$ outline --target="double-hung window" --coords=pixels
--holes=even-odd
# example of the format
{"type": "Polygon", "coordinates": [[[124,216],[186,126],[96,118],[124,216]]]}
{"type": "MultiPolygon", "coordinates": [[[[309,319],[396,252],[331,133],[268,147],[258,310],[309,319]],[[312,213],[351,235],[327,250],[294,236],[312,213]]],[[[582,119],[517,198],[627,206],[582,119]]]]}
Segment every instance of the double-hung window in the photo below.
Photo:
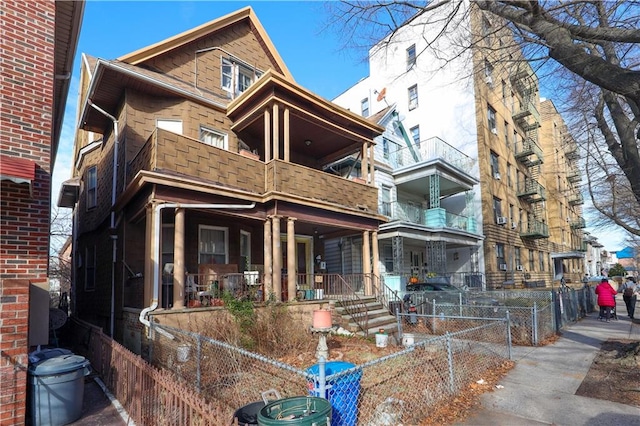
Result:
{"type": "Polygon", "coordinates": [[[408,95],[409,101],[408,110],[412,110],[418,107],[418,89],[417,85],[412,85],[408,90],[408,95]]]}
{"type": "Polygon", "coordinates": [[[407,58],[407,70],[409,70],[416,62],[416,49],[415,44],[414,44],[407,48],[406,60],[407,58]]]}
{"type": "Polygon", "coordinates": [[[369,115],[369,98],[366,98],[361,101],[361,113],[363,117],[368,117],[369,115]]]}
{"type": "Polygon", "coordinates": [[[488,116],[488,125],[489,129],[493,132],[497,132],[497,126],[496,113],[495,109],[490,106],[489,105],[487,110],[488,116]]]}
{"type": "Polygon", "coordinates": [[[202,264],[228,264],[228,229],[226,228],[200,225],[199,230],[199,243],[198,247],[199,263],[202,264]]]}
{"type": "Polygon", "coordinates": [[[420,145],[420,131],[419,126],[415,126],[411,128],[410,127],[410,131],[411,137],[415,146],[419,147],[420,145]]]}
{"type": "Polygon", "coordinates": [[[87,180],[86,185],[87,189],[86,194],[87,198],[86,201],[87,209],[91,209],[96,207],[97,203],[97,166],[93,166],[87,169],[87,180]]]}
{"type": "Polygon", "coordinates": [[[207,127],[201,126],[200,129],[199,139],[206,144],[219,148],[224,149],[228,149],[228,138],[227,134],[207,127]]]}

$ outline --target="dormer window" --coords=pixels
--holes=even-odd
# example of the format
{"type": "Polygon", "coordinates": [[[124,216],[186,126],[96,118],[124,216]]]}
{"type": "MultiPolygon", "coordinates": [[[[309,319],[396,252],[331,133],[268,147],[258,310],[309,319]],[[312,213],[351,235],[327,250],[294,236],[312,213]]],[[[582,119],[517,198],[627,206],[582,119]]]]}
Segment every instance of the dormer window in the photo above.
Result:
{"type": "Polygon", "coordinates": [[[222,89],[231,93],[233,98],[248,89],[249,86],[263,74],[254,68],[237,60],[229,58],[222,58],[221,73],[221,85],[222,89]]]}

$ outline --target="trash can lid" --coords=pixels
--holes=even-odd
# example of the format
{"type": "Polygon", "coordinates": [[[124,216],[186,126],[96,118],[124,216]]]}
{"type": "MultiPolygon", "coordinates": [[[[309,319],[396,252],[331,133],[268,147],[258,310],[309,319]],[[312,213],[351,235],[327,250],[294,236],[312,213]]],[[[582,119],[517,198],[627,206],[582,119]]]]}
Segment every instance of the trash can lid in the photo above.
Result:
{"type": "Polygon", "coordinates": [[[70,353],[48,354],[35,363],[30,363],[28,370],[29,374],[36,376],[53,375],[65,373],[81,369],[89,366],[90,362],[84,357],[70,353]]]}
{"type": "MultiPolygon", "coordinates": [[[[339,372],[350,369],[355,367],[356,365],[352,363],[341,361],[331,361],[326,363],[325,370],[325,375],[330,376],[339,372]]],[[[306,370],[315,375],[319,375],[319,364],[315,364],[306,370]]]]}

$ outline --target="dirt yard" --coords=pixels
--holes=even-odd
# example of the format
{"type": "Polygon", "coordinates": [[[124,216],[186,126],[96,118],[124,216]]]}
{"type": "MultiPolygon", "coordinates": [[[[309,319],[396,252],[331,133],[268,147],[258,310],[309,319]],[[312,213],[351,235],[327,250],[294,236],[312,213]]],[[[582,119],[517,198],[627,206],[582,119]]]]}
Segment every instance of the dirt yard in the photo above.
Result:
{"type": "Polygon", "coordinates": [[[594,360],[588,374],[576,392],[577,395],[601,399],[640,407],[640,342],[631,340],[610,340],[602,344],[600,351],[594,360]]]}

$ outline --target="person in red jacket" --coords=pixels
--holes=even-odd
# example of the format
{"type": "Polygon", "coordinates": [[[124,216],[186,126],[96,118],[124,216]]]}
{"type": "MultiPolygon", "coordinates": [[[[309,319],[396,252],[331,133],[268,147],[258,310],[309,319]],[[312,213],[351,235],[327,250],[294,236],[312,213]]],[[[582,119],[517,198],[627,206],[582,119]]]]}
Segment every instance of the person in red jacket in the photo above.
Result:
{"type": "Polygon", "coordinates": [[[604,317],[607,322],[609,322],[611,315],[611,311],[615,306],[615,296],[617,292],[611,285],[606,277],[601,279],[601,283],[596,287],[595,292],[597,295],[597,303],[601,309],[601,317],[605,316],[604,317]],[[604,311],[604,316],[603,313],[603,309],[604,311]]]}

